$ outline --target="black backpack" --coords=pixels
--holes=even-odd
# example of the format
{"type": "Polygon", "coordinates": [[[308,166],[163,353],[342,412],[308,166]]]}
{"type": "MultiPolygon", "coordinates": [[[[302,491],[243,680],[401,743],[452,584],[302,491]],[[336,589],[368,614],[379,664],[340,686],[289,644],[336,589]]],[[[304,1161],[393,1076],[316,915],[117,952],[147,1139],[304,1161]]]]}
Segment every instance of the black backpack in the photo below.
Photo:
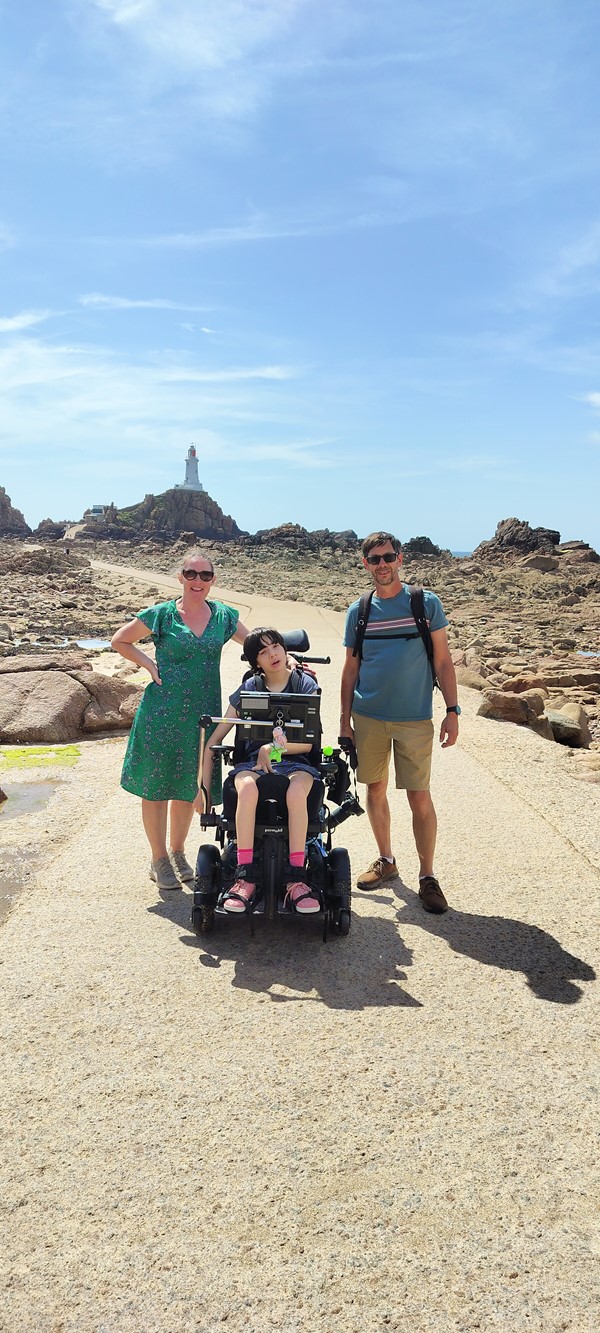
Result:
{"type": "MultiPolygon", "coordinates": [[[[423,588],[413,584],[410,588],[410,604],[416,627],[416,632],[392,634],[372,634],[369,638],[394,638],[407,640],[421,637],[424,645],[432,676],[433,688],[440,688],[435,672],[433,654],[433,645],[430,631],[425,612],[423,588]]],[[[376,589],[372,589],[369,593],[365,594],[360,598],[356,631],[356,638],[352,656],[362,660],[362,649],[372,601],[376,589]]]]}

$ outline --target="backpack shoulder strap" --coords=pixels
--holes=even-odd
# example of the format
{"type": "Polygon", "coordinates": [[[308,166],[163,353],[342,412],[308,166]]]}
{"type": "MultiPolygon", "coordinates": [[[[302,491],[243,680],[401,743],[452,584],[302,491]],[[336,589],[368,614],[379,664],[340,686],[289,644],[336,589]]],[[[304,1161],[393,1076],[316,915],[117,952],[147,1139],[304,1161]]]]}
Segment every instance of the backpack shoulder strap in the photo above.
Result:
{"type": "Polygon", "coordinates": [[[433,687],[439,687],[435,671],[433,655],[433,646],[430,628],[425,614],[424,595],[423,588],[417,585],[410,585],[410,604],[415,623],[424,645],[432,675],[433,687]]]}
{"type": "Polygon", "coordinates": [[[358,657],[359,661],[362,660],[362,648],[370,612],[371,605],[375,590],[373,588],[370,592],[362,595],[359,602],[358,615],[356,630],[355,645],[353,651],[353,657],[358,657]]]}

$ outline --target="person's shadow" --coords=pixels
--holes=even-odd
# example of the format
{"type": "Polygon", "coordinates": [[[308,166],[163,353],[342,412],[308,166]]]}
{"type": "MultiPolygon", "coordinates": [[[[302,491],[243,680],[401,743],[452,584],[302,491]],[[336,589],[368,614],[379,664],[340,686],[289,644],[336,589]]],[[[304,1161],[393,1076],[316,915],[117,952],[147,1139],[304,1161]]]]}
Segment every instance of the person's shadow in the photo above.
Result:
{"type": "Polygon", "coordinates": [[[575,1004],[583,997],[583,989],[574,982],[594,981],[596,973],[589,964],[566,951],[554,937],[540,927],[499,915],[488,916],[458,911],[452,908],[444,916],[425,913],[416,895],[399,878],[393,885],[396,897],[404,904],[396,914],[397,923],[416,925],[445,940],[453,951],[489,966],[523,973],[531,990],[538,998],[559,1004],[575,1004]]]}
{"type": "Polygon", "coordinates": [[[322,940],[322,918],[271,922],[256,919],[254,938],[250,934],[248,918],[218,918],[213,932],[199,936],[192,932],[190,924],[191,896],[187,894],[165,895],[149,911],[183,929],[182,943],[197,951],[201,966],[217,968],[225,961],[234,961],[233,987],[268,995],[274,1003],[319,1002],[333,1009],[362,1010],[371,1006],[421,1007],[421,1003],[402,987],[407,969],[412,963],[412,952],[404,943],[393,919],[352,916],[350,935],[342,939],[330,930],[326,944],[322,940]],[[283,994],[272,987],[283,987],[294,994],[283,994]]]}

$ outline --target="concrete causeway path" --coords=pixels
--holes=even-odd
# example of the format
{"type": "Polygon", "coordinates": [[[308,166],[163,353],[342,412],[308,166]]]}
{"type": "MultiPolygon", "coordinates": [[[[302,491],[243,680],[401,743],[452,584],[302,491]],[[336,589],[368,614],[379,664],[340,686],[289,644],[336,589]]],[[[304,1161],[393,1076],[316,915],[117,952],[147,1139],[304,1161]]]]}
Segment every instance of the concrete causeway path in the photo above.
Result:
{"type": "MultiPolygon", "coordinates": [[[[597,787],[565,777],[552,746],[524,730],[475,717],[479,697],[464,690],[460,745],[435,755],[433,789],[440,819],[438,873],[453,909],[440,919],[426,915],[416,899],[417,867],[405,798],[393,796],[394,846],[402,877],[383,892],[355,895],[351,936],[324,943],[309,920],[257,929],[252,941],[245,922],[231,922],[199,940],[189,930],[190,893],[159,894],[151,882],[138,802],[118,787],[123,740],[87,742],[46,810],[28,817],[22,836],[32,854],[32,880],[0,932],[2,1105],[5,1128],[1,1327],[7,1333],[258,1333],[448,1333],[460,1330],[595,1333],[600,1321],[599,1117],[600,826],[597,787]]],[[[343,617],[329,610],[220,590],[248,622],[307,627],[314,652],[331,654],[332,666],[320,668],[327,740],[336,740],[343,617]]],[[[348,846],[355,873],[373,858],[367,816],[344,824],[335,843],[348,846]]],[[[229,644],[223,657],[224,699],[240,678],[239,647],[229,644]]],[[[0,828],[5,847],[18,836],[15,822],[0,828]]],[[[173,581],[151,571],[146,583],[169,589],[173,581]]],[[[194,826],[189,849],[211,839],[194,826]]],[[[140,572],[113,566],[113,573],[140,579],[140,572]]]]}

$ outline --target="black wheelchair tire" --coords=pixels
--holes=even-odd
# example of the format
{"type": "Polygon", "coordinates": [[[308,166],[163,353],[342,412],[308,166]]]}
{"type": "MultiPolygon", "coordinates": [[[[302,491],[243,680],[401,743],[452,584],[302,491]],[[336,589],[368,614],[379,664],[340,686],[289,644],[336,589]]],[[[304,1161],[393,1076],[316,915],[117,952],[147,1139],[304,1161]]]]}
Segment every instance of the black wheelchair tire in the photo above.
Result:
{"type": "Polygon", "coordinates": [[[340,935],[345,937],[349,934],[351,921],[351,915],[349,910],[345,909],[341,909],[338,916],[337,928],[340,935]]]}
{"type": "Polygon", "coordinates": [[[329,904],[329,923],[342,936],[347,936],[349,932],[351,923],[351,869],[349,855],[345,848],[334,848],[329,852],[327,860],[330,887],[329,904]]]}
{"type": "Polygon", "coordinates": [[[192,908],[191,919],[191,924],[194,931],[198,934],[205,934],[209,933],[214,929],[215,923],[214,907],[207,905],[201,906],[192,908]]]}

